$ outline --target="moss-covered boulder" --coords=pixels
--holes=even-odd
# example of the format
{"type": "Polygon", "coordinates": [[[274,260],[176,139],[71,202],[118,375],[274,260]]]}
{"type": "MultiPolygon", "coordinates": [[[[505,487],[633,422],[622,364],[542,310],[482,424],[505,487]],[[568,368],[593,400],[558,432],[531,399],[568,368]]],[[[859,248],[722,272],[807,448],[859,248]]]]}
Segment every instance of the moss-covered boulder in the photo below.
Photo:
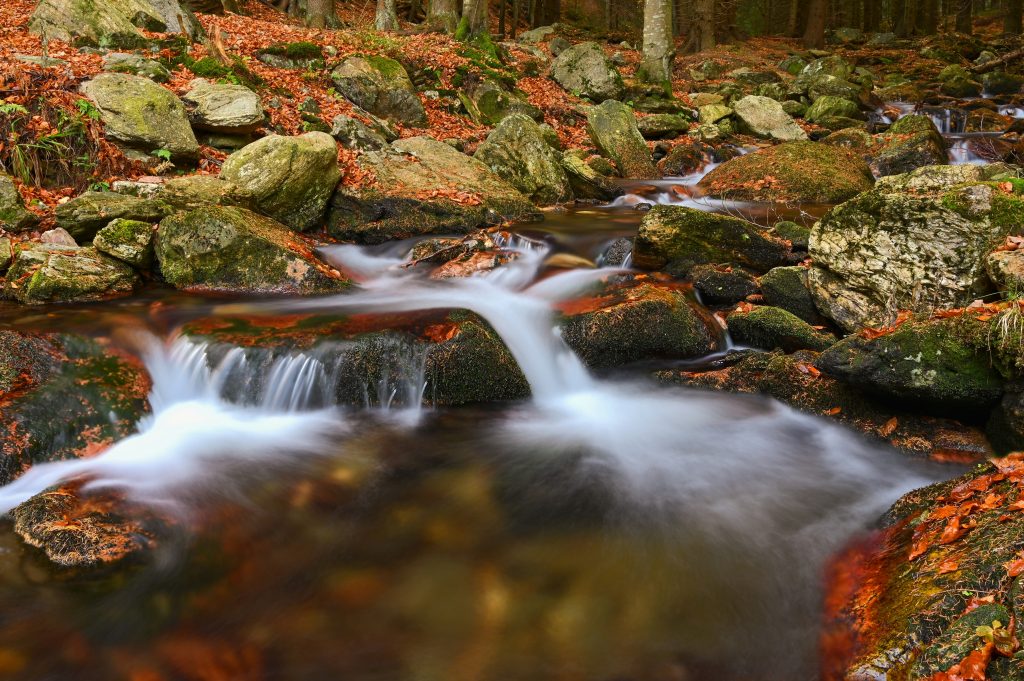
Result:
{"type": "Polygon", "coordinates": [[[561,160],[561,154],[547,144],[537,123],[528,116],[521,114],[512,114],[503,118],[474,154],[474,158],[484,163],[499,176],[537,204],[545,205],[567,201],[573,199],[573,193],[561,160]]]}
{"type": "Polygon", "coordinates": [[[673,288],[650,283],[620,282],[604,286],[591,298],[566,303],[563,307],[565,314],[560,323],[562,337],[587,365],[597,368],[615,367],[642,360],[695,358],[709,354],[719,348],[719,333],[716,323],[694,305],[683,292],[673,288]]]}
{"type": "Polygon", "coordinates": [[[182,290],[220,291],[259,293],[311,294],[340,290],[349,284],[343,276],[313,255],[311,245],[280,223],[241,208],[233,207],[210,206],[166,218],[160,223],[155,250],[161,273],[168,283],[182,290]]]}
{"type": "Polygon", "coordinates": [[[987,273],[994,284],[1002,291],[1010,291],[1015,298],[1024,292],[1024,251],[1016,250],[1001,250],[992,252],[986,257],[985,264],[987,273]]]}
{"type": "Polygon", "coordinates": [[[378,116],[412,127],[422,128],[427,126],[426,113],[406,70],[398,61],[381,55],[354,55],[344,59],[331,73],[331,79],[340,94],[356,105],[378,116]]]}
{"type": "Polygon", "coordinates": [[[829,204],[839,203],[871,188],[873,184],[873,176],[866,162],[854,153],[842,148],[806,141],[798,141],[766,148],[729,160],[708,173],[698,185],[705,193],[716,198],[778,202],[829,204]]]}
{"type": "Polygon", "coordinates": [[[804,115],[808,121],[819,123],[830,118],[839,117],[858,119],[862,117],[859,105],[855,102],[840,97],[830,96],[823,96],[814,102],[804,115]]]}
{"type": "Polygon", "coordinates": [[[389,145],[389,141],[377,131],[356,118],[342,114],[337,116],[333,119],[330,134],[344,147],[353,151],[385,151],[389,145]]]}
{"type": "Polygon", "coordinates": [[[82,84],[81,93],[91,99],[99,110],[104,127],[104,134],[111,139],[128,147],[147,153],[163,150],[169,152],[174,159],[188,161],[198,157],[199,145],[191,127],[183,104],[174,93],[144,77],[117,73],[103,73],[82,84]]]}
{"type": "Polygon", "coordinates": [[[222,178],[209,175],[191,175],[169,179],[160,185],[152,197],[178,211],[190,210],[207,205],[228,205],[252,208],[254,203],[253,197],[249,192],[222,178]]]}
{"type": "Polygon", "coordinates": [[[23,200],[14,182],[13,178],[0,172],[0,229],[15,233],[30,229],[38,223],[39,217],[25,208],[23,200]]]}
{"type": "Polygon", "coordinates": [[[254,209],[296,230],[305,230],[321,224],[326,212],[328,202],[341,177],[337,156],[337,144],[329,134],[318,132],[312,132],[299,136],[267,136],[241,149],[228,157],[221,169],[221,178],[230,182],[252,197],[254,209]]]}
{"type": "Polygon", "coordinates": [[[624,194],[624,189],[613,181],[596,171],[579,156],[572,153],[561,154],[561,164],[573,193],[576,198],[582,200],[591,200],[608,201],[624,194]]]}
{"type": "Polygon", "coordinates": [[[149,40],[139,29],[158,32],[182,33],[192,39],[201,36],[202,29],[195,16],[176,0],[41,0],[36,6],[29,23],[30,32],[40,36],[72,43],[96,46],[139,47],[145,45],[149,40]]]}
{"type": "Polygon", "coordinates": [[[243,134],[254,132],[265,123],[265,115],[258,95],[243,85],[212,83],[204,79],[196,79],[191,82],[188,90],[182,97],[190,121],[194,129],[220,133],[243,134]]]}
{"type": "Polygon", "coordinates": [[[962,307],[988,291],[990,286],[985,270],[985,257],[1010,232],[1019,229],[1024,211],[1024,198],[1014,193],[1007,193],[984,180],[1005,170],[998,166],[934,166],[879,180],[875,188],[829,211],[812,229],[809,253],[814,261],[808,277],[818,310],[851,332],[865,325],[888,325],[899,310],[926,311],[934,309],[962,307]]]}
{"type": "Polygon", "coordinates": [[[630,107],[618,101],[608,100],[590,109],[587,114],[587,128],[591,139],[602,154],[614,162],[621,176],[637,178],[653,178],[659,176],[646,143],[638,130],[634,113],[630,107]]]}
{"type": "Polygon", "coordinates": [[[893,331],[876,337],[855,334],[835,344],[819,357],[817,365],[821,370],[873,393],[897,400],[908,400],[948,412],[966,410],[976,412],[994,404],[1003,393],[1003,380],[988,357],[962,336],[958,324],[944,320],[923,320],[904,323],[893,331]]]}
{"type": "Polygon", "coordinates": [[[645,139],[652,140],[670,138],[674,138],[685,133],[689,130],[691,121],[690,117],[682,114],[675,114],[663,113],[644,116],[637,120],[637,128],[645,139]]]}
{"type": "Polygon", "coordinates": [[[543,112],[529,102],[525,95],[517,91],[506,88],[499,82],[489,77],[472,74],[463,85],[459,93],[460,99],[467,112],[474,121],[483,125],[497,125],[507,116],[514,114],[525,115],[536,121],[543,121],[543,112]]]}
{"type": "Polygon", "coordinates": [[[6,484],[36,463],[90,456],[134,431],[135,425],[147,408],[148,377],[137,360],[93,340],[71,334],[0,332],[0,484],[6,484]]]}
{"type": "Polygon", "coordinates": [[[97,233],[92,244],[96,250],[118,259],[138,269],[146,270],[151,267],[154,255],[153,241],[154,242],[155,225],[149,222],[136,221],[119,218],[113,221],[97,233]]]}
{"type": "Polygon", "coordinates": [[[984,75],[982,79],[984,92],[989,95],[1016,94],[1020,92],[1024,81],[1020,76],[1000,70],[995,70],[984,75]]]}
{"type": "Polygon", "coordinates": [[[752,275],[741,269],[729,266],[711,265],[699,265],[692,268],[689,273],[689,277],[693,284],[695,290],[699,293],[701,302],[707,305],[729,305],[737,303],[756,293],[758,289],[758,284],[752,275]]]}
{"type": "Polygon", "coordinates": [[[561,52],[551,65],[551,77],[567,91],[597,103],[610,99],[616,100],[621,98],[625,90],[621,75],[604,53],[600,46],[593,42],[581,42],[561,52]]]}
{"type": "Polygon", "coordinates": [[[706,212],[691,208],[675,206],[656,206],[645,215],[638,230],[634,245],[633,260],[635,266],[646,269],[659,269],[666,268],[683,273],[700,264],[735,263],[761,272],[786,263],[789,251],[785,243],[767,234],[752,223],[734,217],[706,212]]]}
{"type": "Polygon", "coordinates": [[[945,164],[948,160],[945,142],[931,118],[923,115],[910,115],[897,120],[888,131],[877,138],[876,147],[872,152],[873,157],[872,164],[880,176],[894,175],[910,172],[920,167],[945,164]]]}
{"type": "Polygon", "coordinates": [[[776,223],[771,230],[773,234],[782,239],[790,242],[791,246],[794,251],[806,251],[809,244],[810,230],[810,226],[796,223],[796,222],[785,220],[776,223]]]}
{"type": "Polygon", "coordinates": [[[804,349],[820,351],[830,346],[835,340],[831,335],[817,331],[807,323],[786,310],[768,306],[760,306],[746,311],[733,312],[727,319],[728,329],[732,338],[737,344],[766,349],[780,349],[786,352],[793,352],[804,349]]]}
{"type": "Polygon", "coordinates": [[[774,268],[761,277],[759,284],[764,300],[768,305],[786,310],[806,322],[816,324],[821,321],[809,289],[807,268],[799,266],[774,268]]]}
{"type": "Polygon", "coordinates": [[[55,210],[57,225],[63,228],[80,243],[90,242],[98,231],[116,219],[124,219],[152,223],[158,222],[173,211],[172,205],[160,199],[154,198],[147,198],[112,192],[87,192],[59,206],[55,210]]]}
{"type": "Polygon", "coordinates": [[[2,290],[4,297],[26,304],[36,304],[98,300],[127,295],[133,292],[140,282],[139,277],[133,268],[92,248],[26,243],[15,247],[13,260],[6,274],[2,290]]]}
{"type": "Polygon", "coordinates": [[[783,109],[781,104],[773,99],[761,96],[748,95],[733,104],[733,110],[742,130],[755,136],[782,142],[807,139],[807,135],[783,109]]]}
{"type": "Polygon", "coordinates": [[[104,71],[115,73],[123,73],[145,77],[159,83],[165,83],[169,81],[171,76],[170,71],[159,62],[152,59],[148,59],[138,54],[132,53],[115,52],[104,55],[103,66],[104,71]]]}

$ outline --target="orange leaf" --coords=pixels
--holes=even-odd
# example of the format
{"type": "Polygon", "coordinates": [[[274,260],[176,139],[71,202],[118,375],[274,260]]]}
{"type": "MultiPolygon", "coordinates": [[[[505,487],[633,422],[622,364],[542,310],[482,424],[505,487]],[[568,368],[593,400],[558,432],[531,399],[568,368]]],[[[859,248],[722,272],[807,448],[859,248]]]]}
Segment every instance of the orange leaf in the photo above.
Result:
{"type": "Polygon", "coordinates": [[[898,426],[898,420],[896,417],[892,417],[879,429],[879,433],[884,437],[889,437],[895,431],[898,426]]]}
{"type": "Polygon", "coordinates": [[[937,570],[937,574],[945,574],[949,573],[954,572],[959,569],[959,565],[957,560],[953,559],[947,559],[940,564],[937,570]]]}

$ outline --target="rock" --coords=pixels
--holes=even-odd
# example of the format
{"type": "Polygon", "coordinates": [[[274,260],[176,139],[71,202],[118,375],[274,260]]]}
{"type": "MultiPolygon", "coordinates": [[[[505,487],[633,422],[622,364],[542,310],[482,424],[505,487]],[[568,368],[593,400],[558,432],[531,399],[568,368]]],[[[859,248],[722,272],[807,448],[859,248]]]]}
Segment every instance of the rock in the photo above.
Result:
{"type": "Polygon", "coordinates": [[[349,284],[346,280],[312,254],[312,249],[287,227],[270,219],[238,207],[209,206],[186,213],[178,213],[161,221],[157,235],[155,251],[163,277],[170,284],[181,290],[265,293],[310,294],[341,290],[349,284]]]}
{"type": "Polygon", "coordinates": [[[985,263],[987,273],[994,284],[1002,291],[1012,292],[1015,299],[1020,292],[1024,292],[1024,252],[1015,250],[1011,251],[994,251],[987,256],[985,263]]]}
{"type": "Polygon", "coordinates": [[[899,102],[918,103],[924,99],[924,94],[919,88],[910,83],[903,83],[875,89],[875,95],[884,102],[899,102]]]}
{"type": "Polygon", "coordinates": [[[67,66],[69,62],[59,59],[40,55],[18,54],[14,54],[14,59],[19,62],[44,68],[54,68],[67,66]]]}
{"type": "Polygon", "coordinates": [[[686,207],[658,205],[651,209],[643,218],[634,244],[634,266],[644,269],[661,269],[667,267],[684,274],[696,265],[705,264],[736,263],[761,272],[786,263],[788,250],[783,242],[765,234],[752,223],[730,216],[714,214],[686,207]]]}
{"type": "Polygon", "coordinates": [[[940,93],[960,99],[980,96],[982,92],[982,85],[974,80],[961,76],[957,76],[943,82],[940,87],[940,93]]]}
{"type": "Polygon", "coordinates": [[[238,206],[248,208],[252,207],[253,197],[233,183],[218,177],[207,175],[193,175],[172,178],[160,185],[153,197],[177,210],[191,210],[209,204],[238,206]]]}
{"type": "Polygon", "coordinates": [[[733,115],[733,109],[723,104],[708,104],[700,107],[698,112],[700,124],[713,124],[718,122],[733,115]]]}
{"type": "Polygon", "coordinates": [[[57,225],[67,230],[75,240],[81,243],[92,241],[97,232],[113,220],[119,218],[154,223],[158,222],[173,211],[173,206],[158,199],[147,199],[134,196],[110,192],[93,192],[89,191],[57,207],[55,212],[57,225]]]}
{"type": "Polygon", "coordinates": [[[467,78],[459,93],[459,97],[470,116],[477,123],[490,126],[497,124],[509,114],[523,114],[539,122],[543,120],[543,113],[520,93],[508,90],[495,80],[485,77],[467,78]]]}
{"type": "Polygon", "coordinates": [[[753,87],[764,84],[779,83],[782,79],[778,74],[772,71],[764,70],[754,70],[746,67],[742,67],[726,73],[727,77],[746,87],[753,87]]]}
{"type": "Polygon", "coordinates": [[[382,151],[389,148],[389,142],[370,127],[358,120],[346,115],[338,115],[333,119],[331,134],[343,147],[355,151],[382,151]]]}
{"type": "Polygon", "coordinates": [[[22,244],[15,248],[14,257],[2,289],[4,297],[26,304],[36,304],[100,300],[131,294],[139,283],[138,275],[132,268],[91,248],[41,244],[22,244]]]}
{"type": "Polygon", "coordinates": [[[808,141],[797,141],[766,148],[727,161],[710,172],[697,185],[709,196],[738,200],[830,204],[839,203],[873,187],[873,178],[870,168],[859,156],[845,149],[808,141]]]}
{"type": "Polygon", "coordinates": [[[988,95],[1015,94],[1019,93],[1024,80],[1018,76],[1007,73],[1003,71],[993,71],[984,75],[982,81],[984,91],[988,95]]]}
{"type": "Polygon", "coordinates": [[[150,223],[118,218],[96,233],[93,244],[96,250],[118,259],[138,269],[147,270],[151,267],[153,261],[154,225],[150,223]]]}
{"type": "Polygon", "coordinates": [[[16,186],[12,177],[0,172],[0,229],[15,233],[29,230],[35,226],[39,220],[38,216],[26,209],[22,198],[16,186]]]}
{"type": "Polygon", "coordinates": [[[222,166],[220,177],[236,185],[253,199],[255,208],[260,212],[296,230],[306,230],[321,223],[325,214],[328,202],[341,178],[337,157],[337,144],[331,136],[320,132],[312,132],[299,136],[291,137],[272,135],[263,138],[230,155],[222,166]]]}
{"type": "Polygon", "coordinates": [[[406,71],[400,63],[387,57],[376,55],[361,56],[356,55],[345,58],[331,73],[331,78],[339,93],[358,106],[374,114],[410,127],[427,127],[427,118],[424,108],[406,71]]]}
{"type": "Polygon", "coordinates": [[[790,242],[794,251],[806,251],[808,247],[810,234],[810,227],[789,221],[782,221],[775,224],[772,229],[775,235],[782,239],[790,242]]]}
{"type": "Polygon", "coordinates": [[[889,32],[878,32],[870,35],[867,44],[872,47],[889,46],[897,40],[895,33],[889,32]]]}
{"type": "Polygon", "coordinates": [[[809,77],[802,76],[793,83],[798,92],[805,93],[813,101],[825,96],[834,96],[855,101],[860,99],[862,91],[861,87],[841,78],[826,74],[809,77]]]}
{"type": "Polygon", "coordinates": [[[720,78],[725,72],[724,66],[712,60],[705,60],[689,70],[691,78],[695,81],[716,80],[720,78]]]}
{"type": "Polygon", "coordinates": [[[10,266],[13,256],[13,248],[11,240],[6,237],[0,238],[0,275],[4,274],[10,266]]]}
{"type": "Polygon", "coordinates": [[[0,334],[0,402],[5,406],[0,412],[0,483],[7,484],[33,464],[89,456],[135,431],[137,423],[147,409],[148,377],[137,359],[103,345],[96,340],[65,333],[26,333],[4,330],[0,334]]]}
{"type": "Polygon", "coordinates": [[[857,28],[849,27],[839,27],[831,30],[829,34],[830,39],[834,42],[846,45],[851,44],[864,42],[865,38],[863,31],[857,28]]]}
{"type": "Polygon", "coordinates": [[[816,324],[821,320],[814,303],[809,288],[806,268],[797,266],[773,268],[760,278],[760,287],[765,303],[773,307],[782,309],[810,324],[816,324]]]}
{"type": "Polygon", "coordinates": [[[645,139],[656,139],[673,138],[685,133],[690,129],[690,118],[680,114],[651,114],[637,119],[637,128],[645,139]]]}
{"type": "Polygon", "coordinates": [[[194,129],[233,134],[242,134],[254,132],[264,124],[265,116],[258,95],[245,86],[228,84],[215,84],[203,79],[195,79],[189,84],[190,90],[182,97],[189,119],[194,129]]]}
{"type": "Polygon", "coordinates": [[[169,70],[155,60],[147,59],[137,54],[113,52],[104,56],[103,63],[103,69],[108,72],[132,74],[148,78],[159,83],[169,82],[171,74],[169,70]]]}
{"type": "Polygon", "coordinates": [[[548,42],[548,48],[552,55],[552,56],[556,57],[571,47],[571,42],[560,36],[556,36],[548,42]]]}
{"type": "Polygon", "coordinates": [[[763,306],[754,308],[748,312],[733,312],[727,319],[730,334],[736,343],[769,350],[778,348],[786,352],[793,352],[804,349],[819,351],[826,349],[834,342],[834,338],[828,334],[818,332],[807,323],[791,313],[780,308],[763,306]]]}
{"type": "Polygon", "coordinates": [[[575,198],[583,200],[589,199],[604,201],[609,201],[624,194],[623,188],[594,170],[578,156],[568,153],[561,156],[561,163],[575,198]]]}
{"type": "Polygon", "coordinates": [[[494,172],[537,204],[546,205],[572,200],[573,194],[569,180],[563,167],[560,154],[546,143],[536,122],[524,114],[512,114],[504,118],[477,149],[473,157],[484,163],[494,172]]]}
{"type": "Polygon", "coordinates": [[[568,303],[571,310],[560,324],[562,338],[588,366],[601,369],[643,360],[696,358],[709,354],[718,348],[718,332],[714,322],[706,318],[676,289],[646,283],[608,284],[592,299],[568,303]]]}
{"type": "Polygon", "coordinates": [[[527,45],[536,45],[545,42],[548,38],[556,33],[556,29],[552,26],[542,26],[524,32],[519,35],[517,40],[520,44],[527,45]]]}
{"type": "Polygon", "coordinates": [[[806,60],[797,55],[790,55],[783,59],[778,65],[779,68],[793,76],[799,75],[807,65],[806,60]]]}
{"type": "Polygon", "coordinates": [[[604,156],[612,160],[623,177],[644,178],[659,177],[648,148],[637,128],[636,121],[631,109],[626,105],[614,100],[609,100],[590,109],[587,115],[587,128],[591,139],[604,156]]]}
{"type": "Polygon", "coordinates": [[[861,117],[859,105],[849,100],[838,97],[830,96],[824,96],[815,101],[807,111],[804,117],[809,121],[814,122],[818,122],[831,117],[843,117],[857,119],[861,117]]]}
{"type": "Polygon", "coordinates": [[[689,275],[695,289],[700,295],[700,301],[706,305],[731,305],[739,302],[756,293],[758,289],[757,281],[750,274],[740,269],[710,265],[698,265],[691,269],[689,275]]]}
{"type": "Polygon", "coordinates": [[[897,120],[890,128],[888,132],[880,136],[883,146],[876,152],[872,163],[880,176],[903,174],[922,167],[948,163],[945,141],[929,117],[921,115],[910,115],[897,120]]]}
{"type": "Polygon", "coordinates": [[[1024,383],[1017,381],[1011,381],[1004,386],[1005,393],[998,405],[994,408],[986,425],[986,433],[996,454],[1001,456],[1006,454],[1024,449],[1024,383]]]}
{"type": "Polygon", "coordinates": [[[814,263],[808,277],[817,308],[849,332],[866,325],[879,326],[890,322],[898,310],[927,311],[935,309],[961,307],[987,292],[989,286],[984,261],[992,246],[1018,225],[1024,206],[1020,197],[999,192],[980,182],[1004,170],[998,166],[934,166],[879,180],[874,189],[832,209],[813,227],[809,251],[814,263]]]}
{"type": "Polygon", "coordinates": [[[750,95],[743,98],[736,102],[733,107],[736,117],[740,122],[741,128],[756,136],[781,141],[806,140],[806,134],[783,109],[780,103],[769,98],[750,95]]]}
{"type": "Polygon", "coordinates": [[[29,22],[30,31],[49,40],[57,40],[80,45],[124,47],[143,47],[150,41],[139,29],[157,32],[183,33],[192,40],[202,35],[202,28],[193,14],[179,4],[178,0],[87,0],[40,0],[29,22]]]}
{"type": "Polygon", "coordinates": [[[129,147],[148,153],[166,149],[175,159],[192,160],[198,156],[199,146],[191,127],[183,104],[173,93],[144,77],[117,73],[103,73],[82,84],[81,92],[93,101],[99,110],[106,136],[129,147]]]}
{"type": "Polygon", "coordinates": [[[618,70],[612,65],[598,45],[592,41],[577,44],[562,52],[551,64],[551,77],[566,90],[597,103],[607,100],[619,100],[624,92],[624,84],[618,70]]]}
{"type": "Polygon", "coordinates": [[[255,54],[258,60],[275,68],[311,70],[322,70],[325,66],[324,60],[326,51],[318,44],[308,41],[297,41],[285,43],[276,43],[260,50],[255,54]]]}
{"type": "Polygon", "coordinates": [[[58,227],[44,232],[40,235],[40,242],[44,244],[75,247],[78,245],[74,238],[63,228],[58,227]]]}
{"type": "Polygon", "coordinates": [[[853,128],[847,128],[832,133],[823,139],[821,143],[828,145],[840,147],[854,151],[862,155],[866,155],[876,140],[865,130],[853,128]]]}

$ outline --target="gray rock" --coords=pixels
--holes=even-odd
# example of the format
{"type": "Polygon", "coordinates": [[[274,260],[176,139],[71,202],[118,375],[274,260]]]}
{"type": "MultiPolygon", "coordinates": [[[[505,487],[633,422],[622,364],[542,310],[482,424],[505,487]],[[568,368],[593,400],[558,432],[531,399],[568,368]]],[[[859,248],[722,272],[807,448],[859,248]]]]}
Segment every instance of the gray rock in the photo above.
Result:
{"type": "Polygon", "coordinates": [[[63,246],[77,247],[78,245],[74,238],[63,228],[57,227],[43,232],[40,236],[40,242],[44,244],[63,246]]]}
{"type": "Polygon", "coordinates": [[[562,155],[561,162],[573,193],[577,199],[588,199],[608,201],[624,193],[623,189],[605,176],[600,174],[588,165],[584,160],[573,154],[567,153],[562,155]]]}
{"type": "Polygon", "coordinates": [[[389,142],[368,126],[357,119],[343,114],[335,117],[332,123],[331,135],[345,148],[356,151],[381,151],[390,147],[389,142]]]}
{"type": "Polygon", "coordinates": [[[154,254],[154,239],[155,231],[153,223],[121,219],[116,219],[98,232],[93,242],[94,248],[98,251],[107,254],[139,269],[147,269],[152,265],[154,254]]]}
{"type": "Polygon", "coordinates": [[[652,114],[637,119],[637,127],[644,139],[656,139],[673,138],[685,133],[690,129],[690,117],[680,114],[652,114]]]}
{"type": "Polygon", "coordinates": [[[618,70],[612,65],[599,46],[593,42],[579,43],[564,51],[551,64],[551,77],[567,91],[599,103],[611,99],[620,99],[624,91],[624,85],[618,70]]]}
{"type": "Polygon", "coordinates": [[[120,218],[155,223],[172,212],[173,208],[163,201],[110,192],[87,192],[57,207],[55,212],[57,225],[67,230],[73,238],[82,244],[91,241],[98,231],[115,219],[120,218]]]}
{"type": "Polygon", "coordinates": [[[485,125],[496,125],[506,116],[517,113],[526,115],[539,122],[543,120],[543,112],[528,101],[524,95],[507,89],[493,79],[482,77],[469,80],[463,87],[459,94],[460,99],[470,116],[475,122],[485,125]]]}
{"type": "Polygon", "coordinates": [[[113,52],[104,56],[103,63],[104,70],[108,72],[123,73],[142,76],[159,83],[164,83],[170,80],[170,71],[157,61],[145,58],[138,54],[113,52]]]}
{"type": "Polygon", "coordinates": [[[552,26],[542,26],[524,32],[519,35],[517,39],[520,44],[527,45],[536,45],[542,43],[550,36],[556,33],[556,29],[552,26]]]}
{"type": "Polygon", "coordinates": [[[28,230],[35,226],[39,220],[38,216],[25,208],[23,200],[16,186],[12,177],[0,172],[0,228],[9,232],[19,232],[28,230]]]}
{"type": "Polygon", "coordinates": [[[203,79],[196,79],[191,82],[189,90],[182,98],[193,129],[232,134],[242,134],[254,132],[265,123],[265,115],[258,95],[245,86],[228,84],[215,84],[203,79]]]}
{"type": "Polygon", "coordinates": [[[634,114],[628,106],[615,100],[608,100],[590,109],[587,115],[587,127],[591,139],[602,154],[613,161],[623,177],[648,178],[658,177],[658,172],[653,163],[650,151],[638,129],[634,114]]]}
{"type": "Polygon", "coordinates": [[[138,47],[146,45],[149,41],[138,29],[145,29],[157,32],[182,33],[194,40],[202,34],[202,29],[195,16],[175,0],[40,0],[29,22],[29,29],[34,34],[71,43],[99,46],[138,47]]]}
{"type": "Polygon", "coordinates": [[[747,96],[735,103],[734,108],[735,115],[740,122],[741,128],[756,136],[781,141],[806,140],[807,135],[784,110],[779,102],[766,97],[752,96],[747,96]]]}
{"type": "Polygon", "coordinates": [[[43,244],[24,244],[17,247],[2,290],[4,296],[25,304],[37,304],[97,300],[130,294],[139,283],[138,275],[132,268],[91,248],[43,244]]]}
{"type": "Polygon", "coordinates": [[[475,152],[474,158],[484,163],[497,174],[536,203],[544,205],[572,200],[573,195],[568,178],[562,165],[559,152],[551,148],[545,140],[537,123],[527,116],[520,114],[513,114],[504,118],[475,152]]]}
{"type": "Polygon", "coordinates": [[[339,93],[358,106],[374,114],[411,127],[424,127],[428,124],[425,111],[407,72],[401,64],[390,58],[375,55],[365,56],[355,55],[344,59],[331,73],[331,78],[339,93]]]}

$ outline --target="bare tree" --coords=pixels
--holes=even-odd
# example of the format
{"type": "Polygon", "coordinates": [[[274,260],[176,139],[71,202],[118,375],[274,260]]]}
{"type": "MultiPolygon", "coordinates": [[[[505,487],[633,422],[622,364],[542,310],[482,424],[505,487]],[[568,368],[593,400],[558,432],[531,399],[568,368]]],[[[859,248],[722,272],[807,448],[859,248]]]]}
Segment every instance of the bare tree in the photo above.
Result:
{"type": "Polygon", "coordinates": [[[1003,24],[1003,29],[1004,33],[1015,35],[1019,35],[1024,29],[1022,19],[1022,0],[1006,0],[1005,12],[1003,24]]]}
{"type": "Polygon", "coordinates": [[[429,0],[427,17],[426,22],[429,28],[449,34],[454,33],[457,27],[459,19],[458,6],[458,0],[429,0]]]}
{"type": "Polygon", "coordinates": [[[461,40],[465,40],[488,33],[487,25],[489,6],[489,0],[464,0],[461,20],[456,30],[455,37],[461,40]]]}
{"type": "Polygon", "coordinates": [[[396,0],[377,0],[375,19],[375,28],[380,31],[393,31],[399,28],[396,5],[396,0]]]}
{"type": "Polygon", "coordinates": [[[673,26],[672,13],[674,0],[645,0],[644,11],[642,62],[637,72],[638,77],[648,82],[657,83],[669,83],[671,79],[674,54],[673,26]]]}
{"type": "Polygon", "coordinates": [[[715,0],[694,0],[689,36],[685,48],[685,52],[697,52],[711,49],[716,45],[715,32],[715,0]]]}
{"type": "Polygon", "coordinates": [[[306,10],[304,19],[306,26],[314,28],[336,27],[338,24],[335,8],[335,0],[306,0],[306,10]]]}
{"type": "Polygon", "coordinates": [[[806,28],[803,38],[804,45],[809,48],[814,48],[819,49],[824,47],[824,38],[827,10],[827,0],[810,0],[808,7],[806,28]]]}

